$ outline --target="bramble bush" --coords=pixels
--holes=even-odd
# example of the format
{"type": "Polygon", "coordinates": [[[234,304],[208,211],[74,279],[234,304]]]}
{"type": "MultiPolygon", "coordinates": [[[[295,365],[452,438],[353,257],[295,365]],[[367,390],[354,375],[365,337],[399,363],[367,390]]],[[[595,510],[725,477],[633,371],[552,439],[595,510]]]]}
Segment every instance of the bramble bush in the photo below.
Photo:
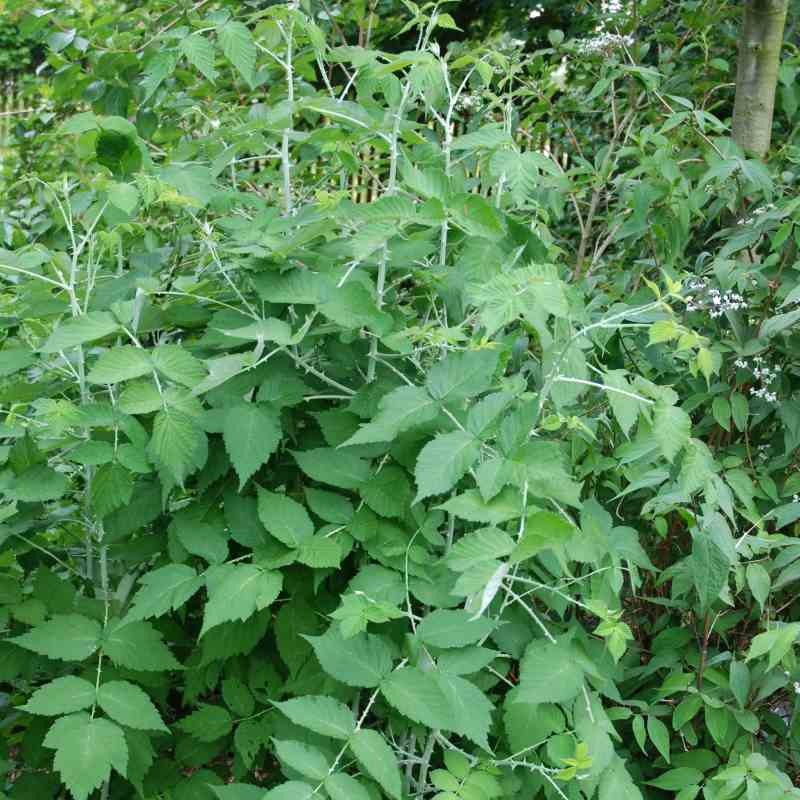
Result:
{"type": "Polygon", "coordinates": [[[800,668],[793,646],[798,636],[800,380],[798,54],[789,47],[781,65],[772,160],[748,158],[729,137],[737,20],[724,2],[640,3],[635,18],[616,3],[598,26],[579,13],[576,32],[551,30],[545,50],[505,40],[461,40],[447,5],[403,3],[169,3],[43,4],[18,18],[25,34],[45,43],[47,82],[23,159],[6,163],[2,205],[0,391],[0,771],[8,798],[174,798],[178,800],[489,800],[493,798],[774,800],[798,794],[800,668]]]}

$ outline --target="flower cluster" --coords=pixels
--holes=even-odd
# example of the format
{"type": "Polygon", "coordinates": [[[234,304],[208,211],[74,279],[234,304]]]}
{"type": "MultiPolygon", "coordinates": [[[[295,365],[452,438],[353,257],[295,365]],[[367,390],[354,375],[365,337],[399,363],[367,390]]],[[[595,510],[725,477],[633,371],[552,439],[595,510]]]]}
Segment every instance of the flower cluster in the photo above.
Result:
{"type": "Polygon", "coordinates": [[[751,212],[750,216],[744,217],[737,220],[737,224],[742,225],[750,224],[768,212],[775,209],[775,205],[770,203],[766,205],[758,207],[751,212]]]}
{"type": "Polygon", "coordinates": [[[614,33],[602,32],[590,39],[583,40],[577,43],[576,48],[580,54],[589,55],[607,53],[623,47],[628,47],[632,45],[634,40],[632,36],[614,33]]]}
{"type": "Polygon", "coordinates": [[[752,396],[767,402],[773,403],[777,401],[777,393],[771,390],[770,386],[777,380],[781,371],[780,366],[768,366],[762,356],[754,356],[751,364],[745,358],[738,358],[734,363],[737,368],[749,370],[759,385],[751,387],[750,392],[752,396]]]}
{"type": "Polygon", "coordinates": [[[542,4],[539,4],[529,12],[528,17],[531,20],[535,19],[543,15],[544,9],[542,4]]]}
{"type": "MultiPolygon", "coordinates": [[[[579,53],[587,55],[607,54],[617,49],[633,46],[634,40],[632,36],[609,31],[607,27],[607,21],[617,17],[623,18],[628,16],[630,12],[623,0],[601,0],[600,12],[603,18],[596,28],[596,33],[594,37],[577,42],[576,48],[579,53]]],[[[624,18],[618,21],[624,22],[624,18]]]]}
{"type": "Polygon", "coordinates": [[[691,280],[687,285],[690,290],[697,293],[686,297],[686,307],[688,312],[707,310],[712,319],[720,318],[725,312],[747,309],[747,304],[742,295],[733,291],[722,292],[718,289],[713,287],[709,288],[706,281],[702,279],[691,280]]]}

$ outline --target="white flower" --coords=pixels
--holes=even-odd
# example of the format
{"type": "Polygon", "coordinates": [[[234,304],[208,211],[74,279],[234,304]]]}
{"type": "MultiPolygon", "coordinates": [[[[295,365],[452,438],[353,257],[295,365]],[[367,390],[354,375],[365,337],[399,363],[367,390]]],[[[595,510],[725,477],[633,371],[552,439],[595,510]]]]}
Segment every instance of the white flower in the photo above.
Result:
{"type": "Polygon", "coordinates": [[[531,20],[535,19],[543,15],[544,10],[542,5],[538,5],[529,12],[528,17],[531,20]]]}

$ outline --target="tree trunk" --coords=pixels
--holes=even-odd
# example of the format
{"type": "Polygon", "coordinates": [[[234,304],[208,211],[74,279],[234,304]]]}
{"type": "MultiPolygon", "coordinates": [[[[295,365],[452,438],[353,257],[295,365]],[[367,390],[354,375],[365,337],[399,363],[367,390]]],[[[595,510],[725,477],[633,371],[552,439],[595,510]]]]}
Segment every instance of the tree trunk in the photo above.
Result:
{"type": "Polygon", "coordinates": [[[760,158],[768,152],[770,145],[774,102],[783,37],[788,5],[788,0],[744,0],[744,14],[739,45],[735,103],[733,115],[733,138],[743,150],[760,158]]]}

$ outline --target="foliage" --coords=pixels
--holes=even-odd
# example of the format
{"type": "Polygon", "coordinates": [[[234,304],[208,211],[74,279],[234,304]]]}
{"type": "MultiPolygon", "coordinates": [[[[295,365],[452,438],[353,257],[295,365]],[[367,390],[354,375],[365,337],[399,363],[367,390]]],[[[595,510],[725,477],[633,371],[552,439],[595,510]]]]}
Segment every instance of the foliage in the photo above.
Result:
{"type": "Polygon", "coordinates": [[[25,29],[47,43],[48,118],[4,186],[0,366],[0,680],[4,687],[0,765],[8,796],[365,800],[523,798],[774,798],[796,795],[800,669],[797,662],[800,494],[797,307],[800,230],[797,58],[789,49],[782,67],[773,162],[750,160],[729,138],[731,27],[714,4],[690,4],[667,25],[659,4],[644,5],[623,31],[553,30],[542,50],[443,41],[455,35],[457,7],[402,3],[380,18],[370,3],[346,3],[338,21],[320,4],[53,4],[25,16],[25,29]]]}

